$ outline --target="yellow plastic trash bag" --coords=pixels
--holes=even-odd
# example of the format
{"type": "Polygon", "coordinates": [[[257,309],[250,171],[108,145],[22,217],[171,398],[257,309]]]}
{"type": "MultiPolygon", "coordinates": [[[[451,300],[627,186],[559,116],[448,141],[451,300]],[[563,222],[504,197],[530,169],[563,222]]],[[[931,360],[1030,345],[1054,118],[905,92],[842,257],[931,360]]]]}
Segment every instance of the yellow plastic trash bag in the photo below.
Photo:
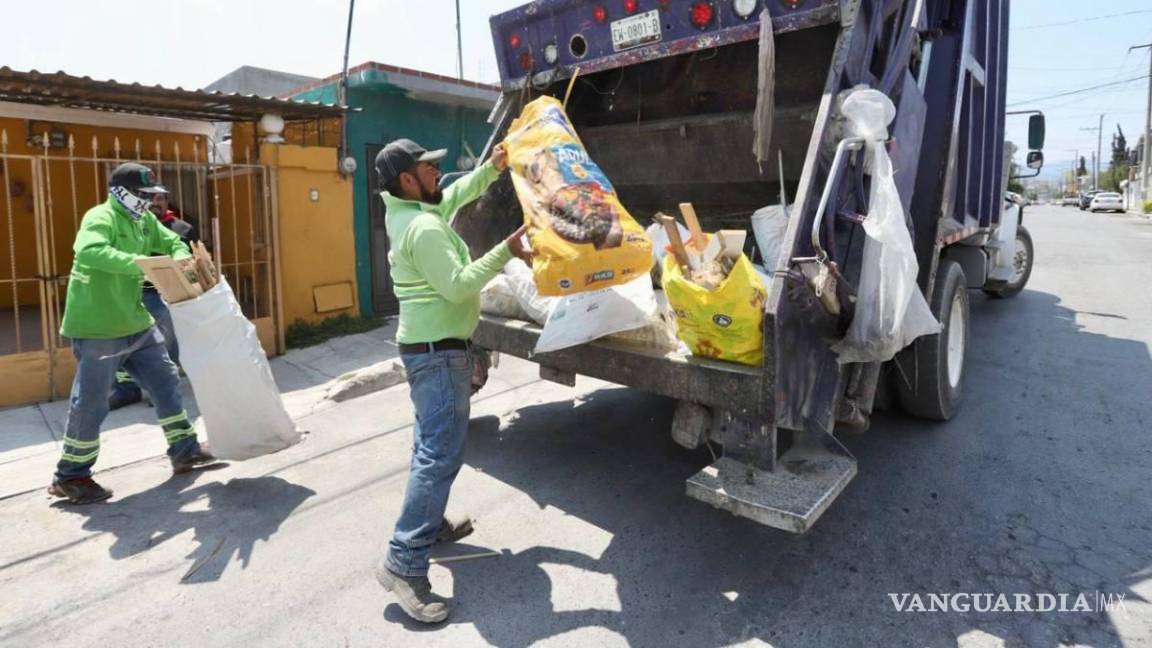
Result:
{"type": "Polygon", "coordinates": [[[519,118],[512,122],[505,140],[514,185],[522,207],[531,245],[537,256],[533,260],[533,273],[538,292],[541,296],[559,296],[624,284],[649,271],[652,265],[651,244],[644,231],[620,203],[610,182],[590,158],[567,118],[560,102],[545,95],[527,104],[519,118]]]}
{"type": "Polygon", "coordinates": [[[663,286],[667,300],[676,318],[678,336],[690,349],[694,355],[755,366],[761,365],[763,356],[763,314],[767,291],[762,280],[746,256],[741,255],[724,281],[712,292],[684,277],[673,256],[669,254],[663,260],[663,286]]]}

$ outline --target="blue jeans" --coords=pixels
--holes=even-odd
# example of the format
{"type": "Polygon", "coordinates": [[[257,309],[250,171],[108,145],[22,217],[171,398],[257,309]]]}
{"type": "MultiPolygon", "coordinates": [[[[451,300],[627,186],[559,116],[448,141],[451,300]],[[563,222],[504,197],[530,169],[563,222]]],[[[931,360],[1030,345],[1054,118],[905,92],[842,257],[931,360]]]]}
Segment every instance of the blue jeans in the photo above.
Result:
{"type": "MultiPolygon", "coordinates": [[[[155,325],[163,336],[166,349],[172,362],[179,366],[179,347],[169,309],[157,290],[145,288],[142,292],[142,302],[155,321],[155,325]]],[[[113,386],[113,392],[125,397],[130,393],[135,393],[134,400],[139,400],[140,394],[140,388],[127,371],[119,371],[113,386]]]]}
{"type": "Polygon", "coordinates": [[[393,572],[406,576],[424,576],[428,570],[429,552],[442,522],[452,484],[462,465],[464,445],[470,416],[472,364],[471,353],[463,350],[447,350],[427,353],[402,355],[415,413],[413,453],[403,507],[387,552],[386,563],[393,572]]]}
{"type": "Polygon", "coordinates": [[[177,366],[168,357],[162,336],[155,326],[146,331],[126,337],[111,339],[72,339],[72,346],[77,365],[72,389],[61,458],[56,470],[56,478],[61,480],[89,477],[99,452],[100,427],[108,413],[108,396],[116,371],[121,364],[152,395],[158,422],[163,428],[168,445],[168,456],[176,461],[200,452],[196,434],[184,410],[177,366]]]}
{"type": "Polygon", "coordinates": [[[179,366],[179,345],[176,337],[175,330],[170,311],[157,290],[145,288],[142,292],[142,303],[155,320],[155,324],[164,338],[164,343],[169,356],[173,363],[179,366]]]}

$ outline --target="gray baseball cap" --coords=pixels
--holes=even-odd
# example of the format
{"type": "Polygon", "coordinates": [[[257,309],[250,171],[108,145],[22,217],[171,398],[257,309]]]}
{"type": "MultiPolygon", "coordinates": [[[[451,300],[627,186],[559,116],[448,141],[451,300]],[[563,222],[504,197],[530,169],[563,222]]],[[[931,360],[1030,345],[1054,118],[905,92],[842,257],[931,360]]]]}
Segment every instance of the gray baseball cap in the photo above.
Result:
{"type": "Polygon", "coordinates": [[[428,151],[410,139],[398,139],[386,145],[377,155],[375,159],[375,166],[381,186],[386,184],[420,162],[436,162],[444,158],[447,153],[447,149],[440,149],[428,151]]]}

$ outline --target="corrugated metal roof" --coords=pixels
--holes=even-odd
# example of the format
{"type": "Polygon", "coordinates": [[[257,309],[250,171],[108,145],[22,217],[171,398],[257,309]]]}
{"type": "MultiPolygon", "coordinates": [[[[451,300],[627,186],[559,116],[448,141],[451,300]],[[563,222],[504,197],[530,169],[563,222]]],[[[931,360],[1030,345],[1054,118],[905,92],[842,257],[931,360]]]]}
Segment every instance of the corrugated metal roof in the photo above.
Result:
{"type": "Polygon", "coordinates": [[[53,73],[34,70],[23,72],[4,66],[0,68],[0,101],[4,101],[104,111],[223,122],[254,121],[267,113],[277,113],[287,121],[337,117],[350,109],[346,106],[251,95],[170,88],[109,80],[104,81],[70,75],[62,71],[53,73]]]}

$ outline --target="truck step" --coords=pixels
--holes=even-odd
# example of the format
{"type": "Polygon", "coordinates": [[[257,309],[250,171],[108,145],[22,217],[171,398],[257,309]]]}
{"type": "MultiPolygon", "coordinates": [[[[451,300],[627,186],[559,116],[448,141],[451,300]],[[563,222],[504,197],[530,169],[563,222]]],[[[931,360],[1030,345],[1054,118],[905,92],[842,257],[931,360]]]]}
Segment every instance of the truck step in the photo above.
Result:
{"type": "Polygon", "coordinates": [[[849,455],[831,451],[809,440],[803,435],[798,435],[798,443],[781,456],[774,471],[759,470],[725,456],[687,480],[687,494],[691,497],[768,526],[796,533],[806,532],[844,489],[857,472],[857,461],[849,455]]]}

